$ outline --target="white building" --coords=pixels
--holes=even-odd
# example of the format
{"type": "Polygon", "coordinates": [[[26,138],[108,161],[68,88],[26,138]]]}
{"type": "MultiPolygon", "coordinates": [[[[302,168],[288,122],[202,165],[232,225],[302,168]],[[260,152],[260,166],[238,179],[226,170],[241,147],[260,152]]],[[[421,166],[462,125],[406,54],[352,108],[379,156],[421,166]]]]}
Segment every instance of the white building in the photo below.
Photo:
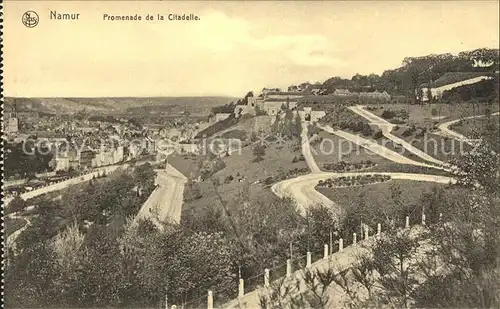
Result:
{"type": "Polygon", "coordinates": [[[226,119],[230,117],[231,115],[231,113],[217,113],[215,116],[215,122],[218,122],[226,119]]]}
{"type": "Polygon", "coordinates": [[[461,81],[459,76],[453,79],[450,78],[451,74],[448,73],[434,82],[421,85],[422,93],[422,101],[429,101],[430,99],[428,96],[430,90],[432,97],[437,99],[441,98],[444,92],[452,89],[458,87],[466,85],[474,84],[486,80],[494,78],[485,74],[483,76],[480,72],[478,76],[469,75],[468,79],[465,75],[461,81]],[[453,81],[451,82],[446,82],[446,80],[453,81]]]}

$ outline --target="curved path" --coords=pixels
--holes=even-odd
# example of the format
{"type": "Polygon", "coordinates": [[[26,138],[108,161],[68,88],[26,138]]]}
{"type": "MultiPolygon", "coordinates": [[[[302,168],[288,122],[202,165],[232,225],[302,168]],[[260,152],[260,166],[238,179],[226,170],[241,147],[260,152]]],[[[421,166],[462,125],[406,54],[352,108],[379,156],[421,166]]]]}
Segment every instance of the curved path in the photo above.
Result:
{"type": "Polygon", "coordinates": [[[308,123],[303,121],[302,124],[301,141],[302,153],[304,156],[306,163],[313,174],[314,173],[320,173],[321,171],[316,162],[312,153],[310,146],[308,134],[308,123]]]}
{"type": "Polygon", "coordinates": [[[396,136],[391,133],[392,129],[397,125],[391,123],[380,117],[370,112],[364,108],[364,106],[359,105],[347,107],[352,111],[370,121],[371,125],[375,125],[381,129],[383,135],[387,138],[395,143],[400,145],[413,154],[423,159],[424,160],[440,166],[444,166],[445,162],[436,159],[428,154],[402,139],[396,136]]]}
{"type": "MultiPolygon", "coordinates": [[[[310,149],[307,134],[307,125],[303,124],[302,139],[303,143],[302,148],[303,154],[312,173],[276,183],[270,188],[278,197],[289,197],[295,200],[303,214],[311,205],[320,203],[331,207],[339,215],[341,211],[339,206],[315,189],[319,181],[335,177],[379,174],[389,176],[393,179],[431,182],[444,184],[455,183],[455,179],[445,176],[425,174],[380,172],[353,172],[339,173],[318,171],[316,163],[310,149]]],[[[414,161],[384,147],[355,135],[326,126],[320,128],[362,146],[375,153],[396,163],[417,165],[441,169],[441,167],[432,166],[414,161]]],[[[232,300],[220,308],[255,308],[259,303],[261,291],[255,290],[245,294],[243,298],[232,300]]],[[[362,250],[367,250],[360,246],[349,246],[342,252],[338,252],[331,256],[337,264],[348,268],[356,259],[356,255],[362,250]]],[[[398,138],[390,134],[393,124],[384,123],[362,111],[358,110],[380,128],[386,137],[399,143],[398,138]]],[[[418,151],[411,145],[405,142],[400,144],[411,152],[428,161],[438,164],[437,160],[418,151]]],[[[459,138],[465,137],[448,129],[450,124],[460,121],[460,119],[445,123],[440,126],[441,130],[459,138]]],[[[324,259],[311,264],[315,268],[330,267],[331,259],[324,259]]],[[[300,279],[302,269],[293,274],[293,278],[300,279]]],[[[373,238],[364,241],[370,242],[373,238]]]]}
{"type": "Polygon", "coordinates": [[[160,222],[171,222],[180,223],[183,198],[184,187],[187,180],[185,176],[172,166],[169,163],[164,170],[156,170],[157,174],[156,181],[157,186],[143,205],[139,211],[135,219],[147,218],[152,220],[156,224],[160,222]]]}
{"type": "Polygon", "coordinates": [[[323,204],[332,207],[337,214],[340,214],[340,208],[335,203],[319,192],[315,188],[319,181],[331,178],[336,178],[346,176],[384,175],[392,177],[390,179],[421,181],[431,182],[444,184],[455,183],[454,179],[450,177],[426,174],[403,173],[391,172],[348,172],[342,173],[326,172],[317,173],[304,175],[291,179],[285,180],[275,184],[271,188],[274,193],[280,197],[289,197],[295,200],[302,213],[305,213],[307,208],[315,204],[323,204]]]}
{"type": "MultiPolygon", "coordinates": [[[[467,138],[467,137],[461,134],[450,129],[449,128],[450,125],[457,123],[463,120],[467,120],[477,118],[482,118],[486,116],[487,115],[478,115],[476,116],[471,116],[463,118],[453,120],[443,123],[438,126],[439,131],[440,129],[440,134],[447,137],[453,138],[460,141],[463,141],[471,145],[473,145],[475,140],[467,138]]],[[[493,113],[490,115],[499,115],[500,113],[496,112],[497,113],[493,113]]]]}
{"type": "Polygon", "coordinates": [[[19,235],[25,231],[31,223],[31,222],[28,217],[23,217],[19,216],[16,214],[11,214],[9,217],[12,219],[21,219],[25,221],[25,225],[11,234],[6,238],[6,247],[12,247],[15,251],[15,242],[19,235]]]}
{"type": "Polygon", "coordinates": [[[408,165],[412,165],[430,168],[439,169],[444,169],[443,167],[437,166],[415,161],[402,155],[379,144],[371,140],[362,137],[355,134],[349,133],[345,131],[333,129],[331,126],[324,126],[318,125],[318,127],[327,132],[338,136],[342,138],[367,149],[373,153],[385,158],[396,163],[408,165]]]}

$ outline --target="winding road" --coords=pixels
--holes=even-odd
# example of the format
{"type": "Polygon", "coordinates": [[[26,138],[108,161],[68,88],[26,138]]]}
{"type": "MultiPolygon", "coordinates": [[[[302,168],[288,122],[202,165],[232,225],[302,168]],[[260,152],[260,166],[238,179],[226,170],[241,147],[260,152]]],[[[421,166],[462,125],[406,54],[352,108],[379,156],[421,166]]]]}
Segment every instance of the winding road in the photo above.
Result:
{"type": "Polygon", "coordinates": [[[366,110],[364,106],[356,105],[358,106],[354,106],[348,107],[350,110],[359,115],[370,121],[370,124],[377,126],[381,130],[383,135],[387,138],[395,143],[400,145],[413,154],[417,156],[426,161],[430,162],[439,166],[446,166],[445,162],[436,159],[428,154],[402,139],[392,134],[391,132],[396,125],[391,123],[380,117],[366,110]]]}
{"type": "MultiPolygon", "coordinates": [[[[376,142],[348,132],[340,130],[334,130],[331,126],[325,125],[324,126],[318,125],[318,127],[327,132],[333,134],[353,143],[362,147],[368,150],[373,153],[399,164],[412,165],[423,167],[438,169],[444,169],[443,167],[424,163],[413,160],[402,155],[381,145],[376,142]]],[[[401,144],[402,146],[406,148],[405,144],[401,144]]]]}
{"type": "Polygon", "coordinates": [[[155,170],[157,173],[156,182],[157,186],[147,200],[143,205],[136,216],[135,221],[142,219],[150,219],[154,223],[161,227],[160,222],[169,222],[180,223],[184,188],[187,178],[170,164],[168,164],[164,170],[155,170]]]}
{"type": "MultiPolygon", "coordinates": [[[[467,120],[477,118],[482,118],[486,116],[487,115],[478,115],[476,116],[471,116],[463,118],[453,120],[443,123],[438,126],[441,135],[451,138],[453,138],[459,141],[463,141],[471,145],[474,145],[475,140],[474,139],[470,139],[461,134],[450,129],[449,130],[449,126],[459,122],[463,120],[467,120]]],[[[497,113],[493,113],[490,115],[499,115],[500,113],[500,112],[495,112],[497,113]]]]}
{"type": "MultiPolygon", "coordinates": [[[[312,154],[309,144],[307,128],[307,123],[302,123],[302,151],[311,173],[290,179],[284,180],[273,185],[271,189],[278,197],[289,197],[296,201],[297,205],[302,213],[304,214],[309,206],[316,204],[321,204],[331,207],[335,214],[340,215],[342,210],[338,205],[316,190],[315,188],[319,181],[335,177],[372,175],[376,174],[389,176],[393,179],[431,182],[444,184],[455,183],[455,180],[451,177],[427,174],[402,173],[390,172],[347,172],[343,173],[325,172],[320,171],[312,154]]],[[[328,126],[320,126],[324,130],[346,139],[388,159],[396,163],[430,167],[438,169],[443,168],[414,161],[386,148],[381,145],[352,134],[339,130],[335,130],[328,126]]],[[[223,305],[221,308],[253,308],[259,305],[260,293],[265,292],[261,290],[255,290],[247,293],[241,298],[233,300],[223,305]]],[[[360,250],[367,250],[362,246],[352,246],[345,248],[343,252],[338,252],[331,256],[335,264],[347,268],[356,260],[356,255],[360,253],[360,250]]],[[[325,268],[330,267],[332,260],[328,259],[323,259],[312,264],[312,268],[325,268]]],[[[304,270],[300,270],[293,273],[293,278],[300,279],[296,282],[301,282],[300,278],[304,270]]],[[[390,133],[390,126],[381,122],[379,127],[386,127],[383,129],[390,133]]],[[[419,158],[427,157],[420,153],[419,158]]],[[[405,143],[399,143],[405,148],[405,143]]],[[[370,237],[367,242],[372,241],[370,237]]],[[[413,152],[418,155],[418,151],[413,152]]],[[[389,136],[394,136],[389,133],[389,136]]]]}

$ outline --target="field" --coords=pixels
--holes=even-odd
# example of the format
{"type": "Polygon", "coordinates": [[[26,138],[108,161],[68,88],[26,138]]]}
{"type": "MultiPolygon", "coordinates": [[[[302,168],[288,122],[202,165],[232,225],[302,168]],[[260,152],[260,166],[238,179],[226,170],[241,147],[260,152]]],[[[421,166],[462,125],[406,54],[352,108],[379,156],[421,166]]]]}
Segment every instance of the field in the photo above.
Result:
{"type": "Polygon", "coordinates": [[[323,131],[322,131],[317,135],[324,140],[320,143],[313,143],[311,150],[316,161],[319,167],[322,168],[324,163],[336,163],[342,161],[354,163],[370,160],[377,164],[390,163],[388,160],[372,153],[364,148],[337,136],[323,131]]]}
{"type": "MultiPolygon", "coordinates": [[[[463,120],[458,123],[451,125],[450,128],[451,129],[467,137],[473,138],[475,134],[480,133],[484,128],[487,123],[487,118],[478,118],[474,119],[463,120]]],[[[499,116],[492,116],[492,122],[499,124],[499,116]]]]}
{"type": "MultiPolygon", "coordinates": [[[[218,179],[220,184],[217,189],[221,197],[230,204],[242,196],[247,194],[250,202],[254,201],[265,202],[275,198],[275,196],[269,188],[260,183],[255,183],[257,180],[261,182],[270,176],[275,177],[289,170],[297,168],[302,169],[308,168],[304,161],[292,163],[294,156],[299,156],[301,152],[293,151],[293,142],[289,141],[281,146],[274,144],[270,144],[266,149],[262,161],[258,162],[254,162],[253,147],[249,146],[243,148],[240,154],[237,152],[228,157],[223,158],[226,165],[225,168],[213,175],[211,179],[218,179]]],[[[184,216],[190,215],[203,216],[208,208],[218,208],[221,206],[213,185],[210,179],[206,179],[199,183],[202,195],[201,199],[184,202],[182,211],[184,216]]],[[[195,168],[187,166],[194,165],[194,159],[176,159],[178,161],[183,160],[188,163],[180,165],[173,165],[183,173],[190,172],[196,173],[195,168]]]]}
{"type": "MultiPolygon", "coordinates": [[[[444,171],[430,168],[408,165],[398,164],[373,153],[344,139],[323,131],[318,134],[325,140],[329,140],[332,142],[323,142],[323,146],[313,143],[311,150],[316,161],[320,169],[324,170],[323,165],[326,163],[337,163],[341,161],[352,163],[357,163],[369,160],[378,165],[369,169],[369,171],[397,172],[414,173],[420,173],[442,175],[448,175],[448,173],[444,171]],[[331,147],[332,143],[334,146],[333,150],[331,147]]],[[[432,150],[430,143],[429,144],[429,149],[432,150]]],[[[417,160],[419,161],[426,162],[421,159],[417,160]]]]}
{"type": "MultiPolygon", "coordinates": [[[[410,123],[418,125],[431,125],[457,119],[474,115],[483,115],[488,106],[484,104],[480,104],[474,105],[461,103],[463,104],[428,104],[423,106],[404,104],[370,104],[366,106],[375,109],[370,111],[380,117],[385,110],[391,110],[395,111],[400,110],[408,111],[410,116],[410,123]],[[435,112],[433,115],[433,108],[435,112]]],[[[498,105],[494,104],[492,107],[492,112],[498,111],[498,105]]]]}
{"type": "Polygon", "coordinates": [[[426,134],[423,136],[415,136],[414,134],[409,136],[403,136],[402,133],[406,129],[402,127],[397,130],[393,130],[392,133],[435,158],[445,162],[465,153],[471,149],[470,145],[464,142],[461,142],[454,139],[435,134],[426,134]]]}
{"type": "Polygon", "coordinates": [[[391,224],[391,220],[394,220],[394,226],[404,227],[405,217],[409,215],[411,224],[420,223],[421,219],[422,209],[425,208],[426,214],[429,220],[437,220],[439,215],[440,205],[439,201],[468,189],[441,184],[426,182],[403,180],[391,180],[386,182],[369,185],[343,188],[316,188],[320,192],[338,204],[343,210],[342,229],[341,234],[348,239],[352,239],[352,232],[360,233],[361,222],[368,224],[371,229],[370,235],[375,233],[377,224],[381,223],[383,231],[391,224]]]}
{"type": "Polygon", "coordinates": [[[405,205],[418,205],[421,195],[435,186],[439,186],[443,187],[444,185],[427,182],[400,180],[392,180],[387,182],[363,186],[340,188],[318,188],[318,191],[343,207],[349,207],[352,203],[356,203],[361,193],[366,202],[375,205],[380,205],[390,203],[390,187],[396,185],[400,187],[401,191],[401,203],[405,205]]]}

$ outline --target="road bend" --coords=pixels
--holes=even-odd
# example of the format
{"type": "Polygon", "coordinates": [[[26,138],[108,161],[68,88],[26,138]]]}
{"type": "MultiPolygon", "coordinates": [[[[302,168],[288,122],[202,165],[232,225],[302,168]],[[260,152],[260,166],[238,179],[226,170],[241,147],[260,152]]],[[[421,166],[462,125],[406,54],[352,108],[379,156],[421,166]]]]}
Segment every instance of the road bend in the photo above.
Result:
{"type": "Polygon", "coordinates": [[[390,140],[396,144],[400,145],[413,154],[417,156],[426,161],[430,162],[439,166],[445,166],[446,163],[435,158],[402,139],[392,134],[391,132],[396,125],[389,122],[365,109],[364,106],[359,105],[355,106],[348,107],[350,110],[368,120],[373,125],[377,126],[381,130],[383,135],[390,140]]]}

